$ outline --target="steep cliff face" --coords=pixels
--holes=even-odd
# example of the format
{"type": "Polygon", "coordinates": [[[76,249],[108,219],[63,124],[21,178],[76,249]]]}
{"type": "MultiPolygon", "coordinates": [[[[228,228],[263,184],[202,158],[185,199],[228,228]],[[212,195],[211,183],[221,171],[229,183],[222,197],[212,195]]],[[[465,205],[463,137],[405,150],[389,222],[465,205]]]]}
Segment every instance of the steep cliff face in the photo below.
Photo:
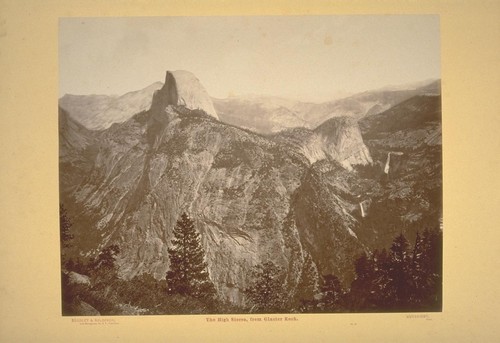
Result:
{"type": "Polygon", "coordinates": [[[72,118],[91,130],[101,130],[109,128],[113,123],[121,123],[129,119],[137,113],[149,109],[151,104],[153,93],[164,85],[160,82],[156,82],[143,89],[126,93],[120,96],[94,95],[64,95],[59,101],[59,105],[70,114],[72,118]]]}
{"type": "MultiPolygon", "coordinates": [[[[441,99],[439,95],[427,95],[425,96],[416,96],[401,103],[382,113],[360,119],[360,125],[364,141],[368,147],[379,173],[377,177],[383,187],[370,195],[373,201],[370,206],[369,214],[361,223],[362,228],[380,227],[382,222],[387,229],[383,232],[374,232],[367,240],[372,247],[380,247],[390,245],[390,238],[397,234],[401,227],[405,227],[405,235],[412,239],[418,230],[427,227],[437,227],[442,214],[442,159],[441,136],[441,99]]],[[[440,93],[434,88],[439,86],[439,82],[429,89],[429,94],[440,93]]]]}
{"type": "Polygon", "coordinates": [[[167,248],[171,238],[171,229],[182,212],[187,211],[195,218],[197,227],[202,234],[211,276],[221,293],[236,302],[241,301],[240,289],[244,287],[250,267],[268,258],[288,267],[289,259],[281,248],[284,240],[279,223],[284,219],[290,209],[287,199],[296,187],[302,166],[299,162],[290,170],[276,163],[276,159],[294,157],[271,153],[272,143],[237,129],[226,127],[199,112],[193,112],[183,108],[167,106],[166,110],[135,117],[125,124],[111,128],[101,139],[94,170],[74,195],[76,204],[85,210],[77,220],[80,223],[94,223],[96,232],[89,233],[88,226],[80,228],[81,235],[79,246],[90,252],[112,242],[118,242],[121,247],[120,265],[121,273],[125,278],[144,272],[151,272],[161,279],[168,269],[167,248]]]}
{"type": "Polygon", "coordinates": [[[122,247],[119,262],[121,275],[126,279],[141,273],[152,273],[158,278],[163,278],[168,268],[167,248],[171,239],[173,226],[183,211],[190,213],[202,235],[211,277],[220,294],[236,303],[244,302],[243,291],[249,281],[250,270],[256,264],[271,260],[286,270],[288,285],[293,291],[301,272],[305,254],[310,252],[321,261],[320,273],[335,271],[340,276],[352,274],[352,266],[348,266],[349,256],[363,249],[350,229],[356,225],[356,220],[344,210],[352,204],[327,190],[321,191],[330,194],[328,199],[312,190],[321,190],[324,185],[314,176],[322,171],[311,173],[311,165],[300,149],[291,148],[278,140],[266,138],[222,123],[198,110],[189,110],[183,106],[168,105],[163,109],[153,106],[151,110],[137,115],[125,123],[108,128],[94,143],[97,154],[92,158],[93,167],[74,191],[65,200],[74,218],[78,250],[88,255],[95,254],[106,245],[117,243],[122,247]],[[326,202],[316,205],[317,196],[321,196],[326,202]],[[316,209],[322,213],[318,218],[316,209]]]}
{"type": "Polygon", "coordinates": [[[176,71],[167,71],[164,85],[154,96],[152,106],[155,110],[163,109],[168,105],[182,106],[192,110],[202,110],[209,115],[219,120],[211,99],[204,87],[196,77],[190,72],[182,70],[178,70],[176,71]]]}
{"type": "Polygon", "coordinates": [[[91,170],[93,163],[92,159],[94,151],[93,144],[96,138],[97,134],[89,130],[71,118],[69,114],[64,110],[59,107],[59,147],[60,191],[63,196],[73,191],[82,180],[83,175],[91,170]]]}
{"type": "Polygon", "coordinates": [[[302,154],[306,157],[311,164],[328,158],[339,163],[348,170],[352,170],[353,165],[366,165],[372,163],[372,159],[368,150],[363,141],[357,121],[353,118],[343,117],[336,117],[327,121],[312,131],[307,129],[294,129],[285,131],[275,136],[280,140],[300,150],[302,154]]]}
{"type": "Polygon", "coordinates": [[[365,165],[373,163],[369,152],[363,141],[357,122],[354,118],[344,117],[339,117],[330,119],[318,127],[314,130],[318,135],[324,146],[325,153],[332,158],[348,169],[352,169],[352,165],[365,165]]]}
{"type": "Polygon", "coordinates": [[[59,101],[59,106],[69,113],[72,118],[90,130],[101,130],[109,128],[112,124],[125,122],[135,114],[150,109],[155,96],[155,105],[165,108],[168,105],[174,105],[183,106],[189,109],[201,109],[218,120],[218,117],[210,97],[200,81],[191,73],[187,71],[178,70],[166,72],[165,83],[156,82],[143,89],[126,93],[120,96],[94,95],[77,95],[65,94],[59,101]]]}
{"type": "Polygon", "coordinates": [[[358,210],[355,203],[356,191],[351,187],[359,183],[356,176],[346,170],[338,164],[324,160],[316,163],[306,173],[300,186],[292,200],[297,226],[303,245],[311,255],[320,268],[322,275],[329,274],[341,275],[341,279],[348,284],[354,278],[352,259],[367,249],[359,238],[359,226],[357,214],[358,210]],[[353,183],[350,179],[356,179],[353,183]]]}
{"type": "Polygon", "coordinates": [[[83,150],[92,142],[92,132],[71,118],[68,112],[59,107],[59,129],[60,152],[59,156],[63,158],[76,153],[79,151],[83,150]]]}

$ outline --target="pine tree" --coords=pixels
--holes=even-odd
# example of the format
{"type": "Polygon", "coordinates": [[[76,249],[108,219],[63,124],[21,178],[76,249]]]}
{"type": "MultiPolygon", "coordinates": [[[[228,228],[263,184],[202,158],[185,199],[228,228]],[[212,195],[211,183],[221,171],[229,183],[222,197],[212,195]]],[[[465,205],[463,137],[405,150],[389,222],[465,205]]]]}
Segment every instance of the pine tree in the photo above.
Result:
{"type": "Polygon", "coordinates": [[[395,309],[405,309],[409,302],[411,286],[410,269],[409,243],[403,234],[399,234],[394,240],[390,249],[391,250],[390,257],[390,266],[388,271],[389,279],[389,289],[391,293],[392,304],[395,309]]]}
{"type": "Polygon", "coordinates": [[[88,265],[89,273],[91,278],[92,290],[102,292],[103,295],[107,297],[110,293],[119,279],[118,276],[117,266],[115,264],[120,250],[118,245],[114,244],[103,249],[96,258],[91,260],[88,265]]]}
{"type": "Polygon", "coordinates": [[[356,276],[351,284],[350,297],[350,301],[351,310],[357,311],[362,310],[368,310],[374,307],[375,302],[374,295],[376,291],[375,277],[376,277],[375,263],[373,259],[369,257],[365,252],[354,262],[356,276]]]}
{"type": "Polygon", "coordinates": [[[67,258],[68,258],[66,250],[70,248],[72,244],[71,240],[72,241],[74,237],[70,230],[73,224],[64,206],[60,203],[60,236],[61,268],[62,270],[66,268],[67,270],[66,264],[68,263],[67,258]]]}
{"type": "Polygon", "coordinates": [[[257,312],[277,313],[283,310],[285,300],[284,283],[284,276],[280,267],[276,266],[272,261],[268,261],[254,267],[253,273],[253,281],[249,288],[246,289],[246,294],[251,302],[254,306],[253,309],[257,312]]]}
{"type": "Polygon", "coordinates": [[[425,308],[432,309],[438,309],[441,307],[442,299],[442,232],[437,229],[433,230],[426,229],[423,233],[422,238],[422,260],[421,262],[422,278],[425,287],[422,293],[422,304],[425,308]]]}
{"type": "Polygon", "coordinates": [[[426,268],[427,262],[427,257],[424,250],[424,242],[419,232],[417,232],[412,256],[411,273],[412,289],[411,300],[412,304],[417,306],[425,299],[429,284],[426,268]]]}
{"type": "Polygon", "coordinates": [[[403,234],[398,235],[393,241],[389,253],[385,249],[381,251],[375,250],[371,258],[364,254],[357,259],[354,264],[356,275],[348,295],[349,308],[353,311],[366,310],[372,311],[425,310],[437,310],[441,308],[442,300],[442,232],[438,230],[430,230],[426,229],[421,236],[418,232],[412,250],[409,243],[403,234]]]}
{"type": "Polygon", "coordinates": [[[343,303],[344,292],[343,288],[339,279],[337,276],[330,274],[323,276],[323,281],[321,289],[322,295],[321,306],[325,312],[337,312],[343,309],[343,303]]]}
{"type": "Polygon", "coordinates": [[[385,248],[380,251],[376,250],[374,251],[373,258],[375,266],[375,274],[373,298],[378,309],[383,310],[389,309],[392,303],[393,292],[391,292],[389,272],[391,265],[391,260],[389,254],[385,248]]]}
{"type": "Polygon", "coordinates": [[[357,260],[356,258],[355,265],[356,279],[360,280],[364,280],[371,279],[373,276],[375,267],[374,266],[373,260],[368,257],[366,253],[363,253],[357,260]]]}
{"type": "Polygon", "coordinates": [[[212,298],[215,294],[215,288],[212,282],[210,281],[206,263],[204,260],[204,250],[201,244],[200,234],[196,230],[193,222],[186,213],[183,213],[173,229],[174,238],[172,240],[172,245],[168,250],[170,262],[170,268],[166,276],[168,291],[171,294],[177,294],[199,298],[205,297],[212,298]]]}
{"type": "Polygon", "coordinates": [[[293,305],[294,308],[298,308],[302,312],[307,312],[313,309],[316,302],[315,298],[319,293],[319,276],[317,268],[312,259],[311,255],[307,252],[306,254],[299,281],[296,288],[294,296],[293,305]]]}
{"type": "Polygon", "coordinates": [[[114,244],[103,249],[99,254],[95,260],[90,264],[90,268],[96,271],[100,271],[108,274],[111,272],[116,272],[115,263],[119,253],[120,253],[120,249],[118,245],[114,244]]]}
{"type": "Polygon", "coordinates": [[[69,217],[65,208],[61,203],[60,206],[60,234],[61,248],[65,249],[66,248],[70,247],[71,243],[70,242],[74,237],[70,231],[71,226],[72,228],[72,223],[70,218],[69,217]]]}

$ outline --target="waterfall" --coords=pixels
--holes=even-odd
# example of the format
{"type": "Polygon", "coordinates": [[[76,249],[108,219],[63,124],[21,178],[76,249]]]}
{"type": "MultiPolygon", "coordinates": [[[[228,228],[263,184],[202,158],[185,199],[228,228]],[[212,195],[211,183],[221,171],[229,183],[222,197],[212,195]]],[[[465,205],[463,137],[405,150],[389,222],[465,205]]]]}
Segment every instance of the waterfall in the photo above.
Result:
{"type": "Polygon", "coordinates": [[[365,200],[359,203],[361,213],[361,217],[363,218],[367,216],[368,214],[371,203],[371,200],[369,199],[367,200],[365,200]]]}
{"type": "Polygon", "coordinates": [[[390,158],[391,152],[388,152],[388,154],[386,164],[384,170],[384,171],[387,175],[389,173],[390,163],[390,158]]]}

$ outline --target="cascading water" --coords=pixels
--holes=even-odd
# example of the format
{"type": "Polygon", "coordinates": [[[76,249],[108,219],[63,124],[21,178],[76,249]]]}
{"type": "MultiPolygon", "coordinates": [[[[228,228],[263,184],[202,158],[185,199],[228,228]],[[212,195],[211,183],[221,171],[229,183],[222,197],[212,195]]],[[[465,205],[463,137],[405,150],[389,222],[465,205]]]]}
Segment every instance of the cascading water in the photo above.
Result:
{"type": "Polygon", "coordinates": [[[384,170],[385,174],[388,174],[389,173],[390,165],[390,160],[391,152],[388,152],[387,160],[385,166],[384,170]]]}
{"type": "Polygon", "coordinates": [[[385,174],[389,174],[390,169],[390,165],[391,155],[392,154],[399,156],[401,156],[404,154],[401,152],[388,152],[387,159],[384,170],[385,174]]]}

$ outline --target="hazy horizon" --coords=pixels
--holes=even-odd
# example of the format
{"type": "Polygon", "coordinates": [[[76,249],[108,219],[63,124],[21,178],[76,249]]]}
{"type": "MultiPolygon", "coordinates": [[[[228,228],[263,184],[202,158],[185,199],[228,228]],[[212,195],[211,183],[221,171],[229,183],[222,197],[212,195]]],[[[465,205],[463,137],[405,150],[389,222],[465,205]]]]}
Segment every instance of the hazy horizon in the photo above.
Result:
{"type": "Polygon", "coordinates": [[[92,94],[120,95],[146,87],[158,81],[163,82],[167,70],[187,70],[196,75],[212,97],[222,99],[232,96],[266,95],[315,102],[331,100],[370,90],[431,80],[440,79],[439,19],[438,15],[371,15],[367,16],[192,17],[110,18],[61,18],[59,25],[59,98],[65,94],[85,95],[92,94]]]}

